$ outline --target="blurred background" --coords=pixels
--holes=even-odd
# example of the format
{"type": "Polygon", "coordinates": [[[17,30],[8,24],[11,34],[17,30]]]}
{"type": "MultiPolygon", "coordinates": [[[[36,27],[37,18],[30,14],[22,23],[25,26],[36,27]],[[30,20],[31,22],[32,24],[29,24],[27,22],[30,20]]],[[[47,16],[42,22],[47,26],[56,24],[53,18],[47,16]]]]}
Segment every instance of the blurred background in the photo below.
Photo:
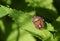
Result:
{"type": "Polygon", "coordinates": [[[60,41],[60,0],[0,0],[0,41],[60,41]],[[44,20],[44,27],[43,28],[38,30],[39,29],[36,29],[32,21],[32,20],[34,16],[38,16],[43,18],[44,20]]]}

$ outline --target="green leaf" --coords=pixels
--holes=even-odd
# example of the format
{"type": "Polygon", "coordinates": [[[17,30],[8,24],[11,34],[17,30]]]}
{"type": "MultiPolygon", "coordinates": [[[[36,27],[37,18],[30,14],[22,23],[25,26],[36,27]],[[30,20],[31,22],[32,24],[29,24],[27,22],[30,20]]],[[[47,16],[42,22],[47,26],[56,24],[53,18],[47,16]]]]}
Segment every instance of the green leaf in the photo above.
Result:
{"type": "Polygon", "coordinates": [[[17,40],[18,32],[19,31],[15,30],[11,32],[7,38],[7,40],[5,41],[16,41],[17,40]]]}
{"type": "Polygon", "coordinates": [[[4,24],[2,20],[0,20],[0,27],[3,33],[5,33],[5,28],[4,24]]]}
{"type": "Polygon", "coordinates": [[[50,31],[55,31],[54,27],[51,23],[47,23],[46,21],[47,28],[46,29],[50,31]]]}
{"type": "Polygon", "coordinates": [[[14,10],[10,13],[12,14],[9,14],[10,18],[11,16],[12,18],[15,22],[21,26],[28,22],[29,21],[26,21],[31,19],[29,18],[31,18],[35,15],[35,11],[27,12],[20,11],[16,10],[14,10]],[[27,19],[27,20],[26,20],[26,19],[27,19]]]}
{"type": "Polygon", "coordinates": [[[60,22],[60,15],[56,20],[56,21],[60,22]]]}
{"type": "Polygon", "coordinates": [[[53,3],[53,0],[25,0],[28,4],[28,6],[37,7],[46,8],[51,10],[56,11],[56,10],[52,3],[53,3]]]}
{"type": "Polygon", "coordinates": [[[19,41],[36,41],[32,35],[26,31],[24,30],[20,30],[20,32],[19,41]]]}
{"type": "Polygon", "coordinates": [[[56,37],[50,36],[52,37],[44,41],[58,41],[58,37],[56,37]]]}
{"type": "Polygon", "coordinates": [[[32,35],[28,34],[27,34],[22,37],[20,37],[19,41],[36,41],[33,36],[32,38],[32,35]]]}
{"type": "Polygon", "coordinates": [[[52,34],[47,30],[43,29],[38,30],[38,29],[35,28],[32,22],[32,20],[29,21],[29,22],[22,26],[22,29],[27,31],[32,34],[32,35],[37,37],[43,40],[45,40],[49,38],[49,36],[50,38],[52,34]],[[48,34],[47,35],[47,33],[48,33],[48,34]]]}
{"type": "Polygon", "coordinates": [[[7,41],[29,41],[27,40],[31,41],[35,41],[34,37],[29,33],[21,29],[19,31],[17,30],[12,31],[9,36],[8,35],[7,41]]]}
{"type": "Polygon", "coordinates": [[[25,39],[24,41],[26,40],[26,41],[30,40],[30,41],[35,41],[35,39],[29,33],[28,34],[26,34],[27,32],[25,32],[25,30],[21,30],[21,27],[24,25],[27,24],[27,22],[29,22],[31,18],[34,16],[35,13],[34,11],[31,11],[31,12],[22,12],[22,11],[14,10],[8,15],[13,18],[12,19],[15,21],[15,23],[13,23],[13,25],[12,25],[12,29],[15,29],[14,32],[9,35],[9,37],[8,37],[7,41],[10,41],[11,40],[11,41],[15,41],[16,39],[15,38],[16,38],[16,35],[17,35],[18,38],[18,34],[20,35],[18,39],[19,41],[22,41],[23,39],[25,39]],[[12,36],[15,31],[17,33],[16,30],[18,31],[19,33],[13,36],[12,36]],[[28,38],[28,40],[26,40],[26,37],[28,38]],[[18,27],[20,28],[18,29],[18,27]],[[20,30],[18,31],[18,30],[20,30]],[[28,35],[26,36],[26,35],[28,35]],[[16,24],[15,24],[16,23],[16,24]],[[17,28],[16,27],[17,27],[17,28]],[[20,31],[20,32],[19,32],[20,31]],[[20,33],[20,34],[19,33],[20,33]],[[24,36],[23,36],[24,35],[24,36]],[[14,37],[15,36],[15,37],[14,37]],[[27,36],[28,36],[28,37],[27,36]],[[15,39],[15,40],[14,39],[15,39]]]}
{"type": "Polygon", "coordinates": [[[0,5],[0,18],[5,16],[9,14],[11,12],[10,8],[8,8],[4,6],[0,5]]]}
{"type": "Polygon", "coordinates": [[[17,25],[14,21],[12,24],[12,30],[16,30],[18,26],[17,25]]]}
{"type": "Polygon", "coordinates": [[[28,4],[35,7],[36,6],[40,7],[38,6],[45,6],[50,4],[54,1],[50,0],[27,0],[25,1],[30,3],[28,4]]]}

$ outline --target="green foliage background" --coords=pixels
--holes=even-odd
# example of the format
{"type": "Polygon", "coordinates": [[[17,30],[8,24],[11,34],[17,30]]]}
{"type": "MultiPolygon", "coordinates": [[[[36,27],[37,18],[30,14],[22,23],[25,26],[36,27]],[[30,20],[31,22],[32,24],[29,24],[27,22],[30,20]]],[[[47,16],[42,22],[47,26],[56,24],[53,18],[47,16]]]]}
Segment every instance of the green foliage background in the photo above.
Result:
{"type": "Polygon", "coordinates": [[[0,0],[0,41],[60,41],[60,0],[0,0]],[[41,30],[36,29],[32,22],[32,20],[35,15],[42,17],[44,20],[45,25],[44,28],[40,29],[41,30]]]}

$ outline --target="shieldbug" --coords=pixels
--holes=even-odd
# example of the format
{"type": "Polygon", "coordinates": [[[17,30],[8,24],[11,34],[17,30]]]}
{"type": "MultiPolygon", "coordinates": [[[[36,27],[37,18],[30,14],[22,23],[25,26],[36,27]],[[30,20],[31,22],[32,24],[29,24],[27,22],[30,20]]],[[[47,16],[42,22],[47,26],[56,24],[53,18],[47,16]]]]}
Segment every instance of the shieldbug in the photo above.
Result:
{"type": "Polygon", "coordinates": [[[33,23],[37,29],[40,29],[44,27],[44,23],[42,18],[38,16],[34,16],[33,21],[33,23]]]}

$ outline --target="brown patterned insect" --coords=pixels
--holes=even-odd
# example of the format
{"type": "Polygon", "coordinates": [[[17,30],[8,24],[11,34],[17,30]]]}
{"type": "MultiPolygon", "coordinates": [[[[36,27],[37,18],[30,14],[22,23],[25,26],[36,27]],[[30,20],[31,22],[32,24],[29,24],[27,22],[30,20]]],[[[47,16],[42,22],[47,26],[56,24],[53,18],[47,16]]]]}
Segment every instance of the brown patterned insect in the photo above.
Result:
{"type": "Polygon", "coordinates": [[[34,24],[37,29],[40,29],[44,27],[44,23],[42,18],[38,16],[34,16],[33,21],[34,24]]]}

